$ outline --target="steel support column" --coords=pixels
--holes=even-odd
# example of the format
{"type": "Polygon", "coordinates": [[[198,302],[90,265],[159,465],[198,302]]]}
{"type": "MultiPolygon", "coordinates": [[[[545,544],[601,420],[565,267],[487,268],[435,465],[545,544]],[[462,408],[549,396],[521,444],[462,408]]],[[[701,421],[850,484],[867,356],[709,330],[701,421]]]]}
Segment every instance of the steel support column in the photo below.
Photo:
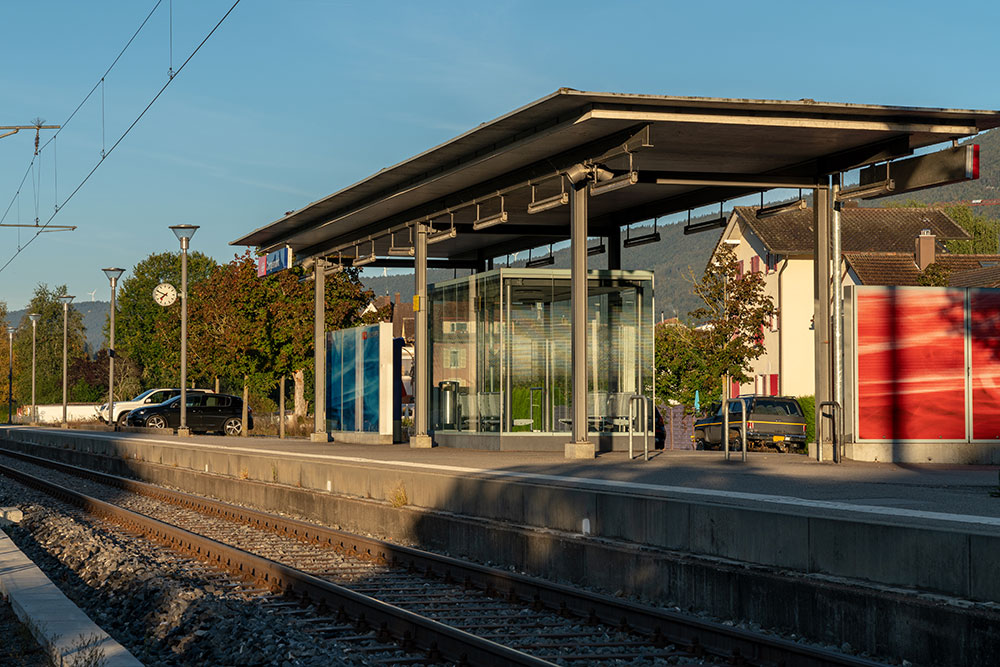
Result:
{"type": "Polygon", "coordinates": [[[841,232],[841,204],[837,200],[841,182],[840,173],[833,176],[830,196],[831,210],[831,243],[832,275],[832,306],[831,339],[833,400],[838,406],[834,413],[832,439],[834,443],[833,461],[840,462],[840,450],[843,446],[844,383],[843,348],[843,294],[841,260],[842,255],[841,232]]]}
{"type": "Polygon", "coordinates": [[[410,439],[410,446],[414,448],[428,448],[432,446],[432,440],[428,432],[430,393],[429,361],[428,356],[428,305],[426,300],[427,288],[427,227],[423,224],[417,224],[415,232],[415,261],[414,320],[415,324],[414,335],[414,372],[413,383],[414,405],[414,421],[415,433],[410,439]]]}
{"type": "MultiPolygon", "coordinates": [[[[823,445],[829,440],[825,437],[821,403],[831,400],[830,381],[831,350],[830,341],[830,297],[831,273],[830,250],[830,196],[828,188],[821,188],[814,191],[814,243],[815,251],[814,274],[814,319],[813,323],[815,347],[815,428],[816,446],[815,457],[821,461],[823,457],[823,445]]],[[[828,177],[821,177],[819,184],[826,185],[828,177]]]]}
{"type": "Polygon", "coordinates": [[[587,261],[588,180],[582,179],[573,185],[570,201],[571,253],[571,348],[572,370],[572,442],[565,444],[565,458],[594,458],[596,452],[594,444],[588,440],[587,371],[587,296],[588,292],[587,261]]]}
{"type": "Polygon", "coordinates": [[[329,434],[326,421],[326,381],[327,377],[326,362],[326,352],[325,291],[325,274],[327,267],[327,261],[322,258],[317,258],[314,263],[314,374],[315,416],[314,431],[310,437],[311,441],[318,442],[329,442],[329,434]]]}

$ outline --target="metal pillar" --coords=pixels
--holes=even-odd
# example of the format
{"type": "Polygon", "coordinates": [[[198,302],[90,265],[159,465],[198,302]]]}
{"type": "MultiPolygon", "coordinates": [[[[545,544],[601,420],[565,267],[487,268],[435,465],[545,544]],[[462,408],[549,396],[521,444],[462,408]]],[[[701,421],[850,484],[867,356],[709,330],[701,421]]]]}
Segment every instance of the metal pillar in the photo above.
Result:
{"type": "Polygon", "coordinates": [[[607,254],[608,254],[607,267],[610,270],[621,270],[621,246],[620,229],[616,228],[608,234],[605,241],[607,254]]]}
{"type": "Polygon", "coordinates": [[[187,407],[186,402],[187,390],[187,268],[189,238],[181,238],[181,324],[180,369],[180,419],[177,436],[190,436],[190,430],[187,425],[187,407]]]}
{"type": "Polygon", "coordinates": [[[67,379],[68,341],[68,310],[69,302],[66,300],[63,301],[64,310],[63,317],[64,322],[63,341],[62,370],[62,419],[61,424],[62,428],[68,428],[67,411],[68,388],[67,379]]]}
{"type": "Polygon", "coordinates": [[[414,342],[414,377],[413,382],[414,404],[414,421],[415,433],[410,439],[410,446],[414,448],[428,448],[432,446],[432,439],[428,433],[430,388],[428,349],[428,305],[426,301],[427,285],[427,226],[418,223],[415,232],[415,278],[414,315],[415,319],[414,342]]]}
{"type": "MultiPolygon", "coordinates": [[[[826,441],[823,434],[824,426],[821,404],[830,400],[830,285],[831,281],[830,268],[830,197],[828,188],[822,187],[815,190],[814,201],[814,243],[815,251],[814,274],[814,330],[815,352],[815,399],[816,411],[815,415],[816,459],[821,461],[823,457],[823,446],[826,441]]],[[[827,177],[822,177],[817,185],[826,186],[827,177]]]]}
{"type": "Polygon", "coordinates": [[[314,263],[314,377],[315,415],[314,430],[309,439],[314,442],[330,442],[326,421],[326,355],[325,332],[326,328],[325,317],[325,273],[327,266],[326,260],[322,258],[317,258],[314,263]]]}
{"type": "Polygon", "coordinates": [[[571,346],[572,372],[572,442],[565,444],[565,458],[594,458],[596,452],[594,444],[588,440],[587,387],[587,297],[588,290],[587,264],[588,181],[584,178],[573,184],[570,202],[571,246],[571,346]]]}
{"type": "Polygon", "coordinates": [[[8,328],[9,342],[9,364],[8,387],[8,425],[12,425],[12,404],[13,406],[12,391],[13,365],[13,334],[15,330],[13,326],[8,328]]]}
{"type": "Polygon", "coordinates": [[[36,398],[36,351],[37,329],[37,322],[40,317],[39,314],[33,313],[29,315],[32,323],[32,365],[31,388],[31,404],[32,402],[31,424],[36,425],[38,420],[36,398]]]}
{"type": "Polygon", "coordinates": [[[285,403],[286,383],[286,379],[284,375],[281,375],[279,382],[279,438],[285,438],[285,403]]]}
{"type": "Polygon", "coordinates": [[[831,338],[832,344],[832,364],[833,400],[836,404],[836,415],[832,423],[833,429],[832,439],[834,444],[833,461],[840,462],[840,449],[843,445],[843,426],[842,421],[844,395],[843,326],[843,293],[841,263],[842,252],[841,235],[841,204],[837,200],[841,182],[840,173],[833,176],[830,196],[831,210],[831,252],[833,269],[832,328],[831,338]]]}

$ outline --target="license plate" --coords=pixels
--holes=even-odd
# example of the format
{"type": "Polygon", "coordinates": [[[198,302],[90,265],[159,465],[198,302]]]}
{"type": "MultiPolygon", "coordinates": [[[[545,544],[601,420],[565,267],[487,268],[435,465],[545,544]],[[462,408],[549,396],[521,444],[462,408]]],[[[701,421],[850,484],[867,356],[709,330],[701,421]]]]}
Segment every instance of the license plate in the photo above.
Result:
{"type": "Polygon", "coordinates": [[[772,436],[772,441],[775,442],[781,442],[785,440],[785,436],[781,435],[774,435],[776,436],[772,436]]]}

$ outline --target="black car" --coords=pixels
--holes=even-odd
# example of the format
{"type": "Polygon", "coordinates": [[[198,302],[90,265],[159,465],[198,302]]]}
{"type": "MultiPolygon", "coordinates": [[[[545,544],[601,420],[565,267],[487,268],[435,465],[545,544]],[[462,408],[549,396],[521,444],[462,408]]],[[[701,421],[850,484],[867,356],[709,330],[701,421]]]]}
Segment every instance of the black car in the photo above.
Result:
{"type": "MultiPolygon", "coordinates": [[[[242,416],[243,402],[240,397],[225,394],[205,393],[187,394],[186,422],[191,431],[208,432],[221,432],[227,435],[239,435],[242,430],[242,416]]],[[[155,428],[178,428],[180,420],[180,395],[157,405],[145,406],[131,411],[125,420],[128,426],[155,428]]],[[[253,412],[248,408],[248,431],[253,429],[253,412]]]]}
{"type": "MultiPolygon", "coordinates": [[[[731,445],[740,443],[742,410],[747,408],[747,434],[748,446],[752,444],[757,447],[769,446],[784,452],[791,446],[804,446],[806,438],[806,421],[798,401],[791,397],[765,396],[744,396],[729,405],[729,438],[731,445]]],[[[696,450],[722,446],[723,413],[721,403],[713,403],[705,417],[696,421],[694,425],[694,437],[696,450]]]]}

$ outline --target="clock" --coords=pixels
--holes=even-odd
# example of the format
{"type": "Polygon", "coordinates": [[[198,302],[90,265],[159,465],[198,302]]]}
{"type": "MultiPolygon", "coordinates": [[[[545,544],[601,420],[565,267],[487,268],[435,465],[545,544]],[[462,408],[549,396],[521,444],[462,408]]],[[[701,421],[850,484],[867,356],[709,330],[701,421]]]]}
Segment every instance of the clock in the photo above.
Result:
{"type": "Polygon", "coordinates": [[[177,300],[177,291],[174,286],[169,283],[165,282],[156,286],[153,291],[153,298],[156,303],[164,307],[172,305],[177,300]]]}

